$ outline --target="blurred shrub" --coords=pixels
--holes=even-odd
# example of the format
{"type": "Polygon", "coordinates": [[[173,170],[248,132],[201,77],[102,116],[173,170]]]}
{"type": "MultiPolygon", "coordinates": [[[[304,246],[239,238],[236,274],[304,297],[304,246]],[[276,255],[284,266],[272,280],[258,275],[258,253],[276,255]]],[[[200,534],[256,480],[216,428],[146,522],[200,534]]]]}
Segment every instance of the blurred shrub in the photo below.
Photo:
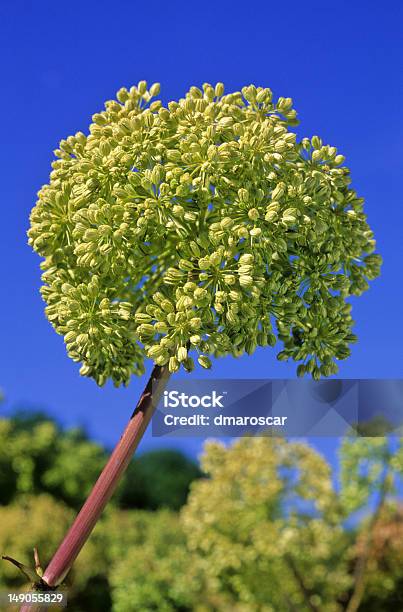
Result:
{"type": "MultiPolygon", "coordinates": [[[[372,531],[372,543],[368,562],[366,587],[361,608],[362,612],[386,612],[403,610],[403,504],[397,505],[392,504],[384,509],[372,531]]],[[[361,535],[357,541],[355,548],[355,555],[361,557],[365,544],[361,535]]]]}
{"type": "MultiPolygon", "coordinates": [[[[242,438],[229,447],[213,441],[205,446],[201,470],[179,452],[168,450],[144,454],[133,461],[116,497],[97,525],[67,580],[71,585],[69,609],[73,612],[172,612],[288,612],[293,609],[303,612],[384,612],[403,609],[403,507],[397,503],[396,481],[403,475],[403,446],[384,438],[345,438],[340,447],[339,484],[334,483],[336,474],[322,456],[303,442],[290,442],[275,438],[242,438]],[[191,481],[191,493],[180,514],[173,512],[184,504],[191,481]],[[132,510],[133,505],[154,511],[132,510]]],[[[73,517],[106,460],[106,452],[88,439],[82,429],[64,431],[44,415],[20,414],[11,419],[0,419],[0,507],[0,552],[32,566],[32,547],[37,546],[45,566],[71,523],[73,517]]],[[[0,587],[19,587],[25,580],[14,567],[3,561],[0,565],[0,587]]]]}
{"type": "MultiPolygon", "coordinates": [[[[373,532],[378,524],[379,517],[396,494],[395,481],[402,472],[402,448],[392,448],[387,438],[345,440],[341,449],[341,488],[337,491],[333,485],[331,468],[321,456],[306,444],[270,438],[242,438],[229,447],[216,442],[208,443],[202,459],[202,467],[211,478],[193,482],[188,502],[181,512],[183,527],[187,536],[188,546],[205,577],[208,590],[229,597],[246,612],[280,612],[294,609],[313,612],[335,612],[347,609],[348,602],[353,598],[358,607],[365,596],[364,611],[368,601],[369,583],[377,575],[370,569],[373,532]],[[359,517],[354,529],[345,527],[358,510],[367,512],[372,505],[373,510],[369,521],[359,517]],[[353,544],[357,538],[366,544],[361,551],[353,544]]],[[[388,574],[390,588],[395,588],[403,575],[401,564],[396,577],[388,574]]]]}
{"type": "Polygon", "coordinates": [[[56,497],[65,501],[71,506],[75,508],[81,507],[90,492],[107,460],[107,454],[101,446],[87,439],[86,434],[80,429],[70,429],[59,435],[55,455],[43,475],[42,480],[43,487],[56,497]]]}
{"type": "MultiPolygon", "coordinates": [[[[29,566],[33,567],[33,547],[37,546],[42,562],[46,564],[69,527],[74,517],[74,512],[62,503],[45,494],[34,496],[26,496],[7,506],[0,506],[0,554],[6,554],[29,566]]],[[[69,610],[85,610],[89,612],[103,609],[96,606],[95,593],[92,598],[88,598],[88,591],[93,583],[104,584],[103,592],[98,592],[98,597],[108,598],[107,582],[104,577],[107,570],[106,561],[101,549],[98,545],[98,537],[93,537],[84,547],[67,580],[70,601],[69,610]],[[82,606],[83,601],[87,601],[90,605],[84,608],[82,606]]],[[[13,565],[3,560],[0,564],[0,588],[18,588],[26,586],[26,579],[13,565]]]]}
{"type": "Polygon", "coordinates": [[[83,503],[106,460],[106,452],[97,444],[88,440],[84,432],[78,428],[64,431],[51,419],[41,414],[18,413],[14,418],[0,420],[0,503],[6,504],[21,494],[38,494],[46,491],[77,510],[83,503]]]}
{"type": "Polygon", "coordinates": [[[170,612],[174,610],[192,610],[196,601],[197,585],[193,580],[190,558],[185,545],[185,537],[180,527],[177,515],[166,510],[153,513],[143,512],[119,512],[119,520],[110,515],[107,527],[109,539],[109,554],[113,567],[110,577],[114,612],[151,611],[170,612]]]}
{"type": "MultiPolygon", "coordinates": [[[[76,510],[80,509],[107,460],[108,453],[98,444],[88,439],[87,434],[80,428],[62,430],[55,421],[41,413],[21,412],[9,419],[0,419],[0,504],[7,504],[22,494],[36,494],[47,492],[76,510]]],[[[178,451],[170,450],[162,450],[143,454],[132,461],[111,503],[127,508],[156,509],[162,507],[178,510],[186,501],[190,482],[202,474],[197,465],[178,451]]]]}
{"type": "Polygon", "coordinates": [[[318,453],[302,443],[288,443],[280,439],[262,438],[244,438],[237,441],[229,449],[216,442],[207,444],[202,460],[203,468],[211,478],[194,483],[188,504],[182,511],[182,519],[190,548],[200,557],[200,564],[209,580],[209,588],[232,596],[235,602],[243,603],[246,610],[285,610],[290,609],[309,610],[312,604],[317,609],[331,611],[339,609],[335,601],[338,593],[350,585],[346,555],[347,537],[337,519],[337,499],[332,486],[330,467],[318,453]]]}

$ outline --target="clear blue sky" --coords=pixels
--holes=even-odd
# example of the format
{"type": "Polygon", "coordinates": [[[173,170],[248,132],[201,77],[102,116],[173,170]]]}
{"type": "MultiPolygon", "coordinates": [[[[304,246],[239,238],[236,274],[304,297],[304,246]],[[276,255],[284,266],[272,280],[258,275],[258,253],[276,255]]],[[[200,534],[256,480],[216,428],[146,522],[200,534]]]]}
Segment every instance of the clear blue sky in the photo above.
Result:
{"type": "MultiPolygon", "coordinates": [[[[0,6],[1,93],[1,230],[0,383],[9,399],[1,411],[20,405],[47,409],[65,424],[84,423],[94,437],[110,445],[117,439],[145,381],[134,379],[128,389],[97,388],[94,382],[78,376],[78,367],[66,357],[62,338],[56,335],[44,316],[39,290],[40,282],[39,259],[25,243],[29,212],[34,203],[36,191],[47,181],[53,151],[61,138],[87,127],[92,114],[123,85],[128,86],[142,79],[161,82],[163,101],[180,97],[190,86],[223,81],[228,92],[251,83],[271,87],[276,96],[293,97],[301,122],[297,133],[308,137],[316,133],[346,156],[357,192],[366,198],[366,211],[385,262],[382,274],[367,293],[353,301],[359,343],[354,345],[352,358],[341,364],[339,377],[402,378],[403,343],[402,312],[403,213],[402,182],[402,131],[403,2],[341,1],[335,3],[290,1],[285,3],[263,2],[145,2],[113,1],[26,2],[3,0],[0,6]]],[[[260,350],[252,357],[219,360],[214,366],[213,376],[255,378],[294,376],[294,366],[277,362],[274,351],[260,350]]],[[[187,440],[187,451],[194,452],[200,448],[200,441],[187,440]]],[[[142,445],[143,451],[159,442],[148,435],[142,445]]],[[[334,442],[322,440],[318,446],[330,454],[334,442]]]]}

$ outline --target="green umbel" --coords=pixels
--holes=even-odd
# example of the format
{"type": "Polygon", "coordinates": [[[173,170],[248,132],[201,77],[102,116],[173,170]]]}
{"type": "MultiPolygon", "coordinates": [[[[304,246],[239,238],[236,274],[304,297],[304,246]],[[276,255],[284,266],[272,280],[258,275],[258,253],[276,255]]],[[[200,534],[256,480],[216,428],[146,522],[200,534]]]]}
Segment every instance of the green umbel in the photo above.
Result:
{"type": "Polygon", "coordinates": [[[82,363],[81,374],[93,377],[101,385],[110,377],[116,385],[128,382],[132,373],[142,374],[146,356],[176,372],[182,365],[188,372],[195,366],[189,353],[197,351],[200,366],[211,367],[209,356],[252,354],[257,346],[273,346],[279,339],[284,345],[277,358],[299,361],[298,374],[311,373],[315,379],[337,373],[336,360],[347,358],[354,339],[348,296],[361,294],[380,271],[381,257],[373,252],[376,244],[363,212],[363,201],[350,186],[350,175],[343,156],[316,136],[299,141],[289,128],[298,125],[290,97],[273,102],[271,89],[251,86],[225,96],[223,84],[192,87],[185,97],[164,107],[159,100],[150,102],[159,92],[159,83],[149,87],[144,80],[135,87],[118,91],[117,100],[107,101],[103,112],[95,114],[87,136],[80,132],[60,142],[48,184],[43,186],[31,215],[29,242],[44,259],[42,295],[47,304],[46,313],[56,331],[64,336],[70,358],[82,363]]]}

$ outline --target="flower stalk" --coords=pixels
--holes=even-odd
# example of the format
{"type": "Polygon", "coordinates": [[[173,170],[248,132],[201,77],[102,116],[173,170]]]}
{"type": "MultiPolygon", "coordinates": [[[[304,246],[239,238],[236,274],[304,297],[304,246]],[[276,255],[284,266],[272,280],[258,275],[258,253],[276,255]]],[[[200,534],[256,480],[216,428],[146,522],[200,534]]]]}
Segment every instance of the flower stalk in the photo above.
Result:
{"type": "MultiPolygon", "coordinates": [[[[122,436],[116,446],[86,501],[44,572],[42,579],[45,584],[51,588],[57,587],[65,578],[82,548],[90,535],[107,503],[113,494],[135,451],[150,421],[170,375],[167,367],[155,366],[143,392],[122,436]]],[[[41,610],[41,606],[23,605],[19,612],[30,612],[41,610]]]]}

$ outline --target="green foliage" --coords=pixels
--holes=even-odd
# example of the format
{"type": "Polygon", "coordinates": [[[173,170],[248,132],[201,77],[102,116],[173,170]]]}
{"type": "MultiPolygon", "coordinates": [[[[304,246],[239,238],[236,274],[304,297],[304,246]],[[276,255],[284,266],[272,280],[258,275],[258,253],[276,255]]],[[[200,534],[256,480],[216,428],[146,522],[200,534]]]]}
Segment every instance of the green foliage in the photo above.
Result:
{"type": "Polygon", "coordinates": [[[114,612],[148,611],[169,612],[176,610],[193,610],[197,589],[197,577],[193,572],[190,556],[186,548],[185,536],[180,526],[177,515],[166,511],[161,511],[156,513],[139,512],[122,514],[118,523],[113,519],[108,528],[108,534],[111,540],[110,550],[113,567],[110,577],[114,612]]]}
{"type": "MultiPolygon", "coordinates": [[[[345,442],[341,450],[341,490],[337,493],[332,482],[330,467],[319,454],[305,444],[267,438],[245,438],[237,441],[229,449],[218,443],[208,443],[202,462],[203,468],[211,478],[194,482],[188,502],[182,511],[182,521],[189,547],[206,579],[208,591],[231,598],[246,612],[285,612],[291,609],[337,612],[343,610],[355,586],[354,568],[358,557],[367,546],[372,550],[372,526],[364,517],[354,531],[346,529],[346,522],[358,508],[368,510],[373,494],[383,492],[378,505],[383,510],[390,501],[390,494],[396,495],[393,485],[398,473],[393,467],[401,451],[390,446],[387,439],[357,439],[345,442]],[[357,533],[362,546],[354,545],[357,533]],[[365,464],[365,475],[363,480],[361,462],[365,464]]],[[[383,588],[377,583],[383,597],[387,597],[403,578],[401,566],[393,576],[390,572],[383,588]]],[[[372,565],[372,570],[366,580],[377,579],[372,565]]],[[[403,554],[400,542],[398,555],[403,554]]]]}
{"type": "Polygon", "coordinates": [[[341,487],[340,500],[344,511],[347,515],[366,507],[374,493],[385,493],[394,492],[394,482],[403,472],[403,461],[402,446],[392,451],[388,438],[381,437],[377,438],[345,438],[340,449],[340,481],[341,487]]]}
{"type": "Polygon", "coordinates": [[[77,510],[83,503],[106,460],[106,453],[100,446],[88,439],[82,430],[78,429],[63,431],[52,419],[40,414],[32,415],[21,413],[10,419],[0,419],[0,481],[2,485],[0,489],[0,503],[6,504],[20,494],[33,494],[48,492],[77,510]]]}
{"type": "MultiPolygon", "coordinates": [[[[27,496],[23,499],[6,506],[0,506],[0,554],[6,554],[29,566],[33,567],[33,546],[37,547],[39,551],[41,560],[48,561],[74,518],[74,512],[62,503],[54,499],[49,495],[43,494],[34,496],[27,496]]],[[[74,607],[74,599],[83,594],[92,580],[105,574],[107,568],[103,557],[97,549],[96,538],[85,545],[67,581],[70,596],[73,601],[72,610],[80,610],[74,607]]],[[[19,588],[26,585],[26,579],[9,563],[2,561],[0,565],[0,588],[19,588]]],[[[95,609],[88,607],[89,611],[95,609]]]]}
{"type": "Polygon", "coordinates": [[[159,450],[149,452],[133,459],[125,475],[118,502],[121,507],[132,508],[139,508],[155,510],[162,507],[178,510],[185,504],[190,484],[195,479],[201,477],[201,471],[194,462],[186,458],[182,453],[172,450],[159,450]]]}
{"type": "Polygon", "coordinates": [[[117,99],[106,102],[104,111],[95,114],[87,136],[80,132],[61,141],[48,185],[43,186],[31,215],[29,243],[44,259],[42,292],[49,321],[64,338],[70,358],[82,364],[80,374],[93,377],[101,385],[110,377],[116,385],[128,382],[132,373],[142,374],[145,355],[174,372],[182,366],[189,371],[195,366],[188,351],[197,351],[199,365],[208,368],[211,364],[209,356],[252,354],[257,346],[273,346],[279,339],[284,345],[277,358],[299,361],[298,374],[311,373],[315,379],[336,373],[336,361],[347,357],[354,340],[348,296],[361,294],[379,273],[381,257],[374,253],[375,241],[363,210],[363,201],[350,186],[350,175],[343,156],[316,136],[298,141],[291,128],[298,124],[291,98],[279,98],[275,103],[270,89],[252,86],[224,96],[224,85],[191,87],[184,97],[163,107],[159,100],[151,101],[159,92],[159,83],[150,87],[142,80],[135,88],[118,90],[117,99]]]}
{"type": "MultiPolygon", "coordinates": [[[[78,559],[68,580],[71,585],[69,609],[73,612],[143,611],[218,612],[288,612],[293,609],[300,611],[337,612],[344,610],[354,589],[356,563],[369,549],[364,593],[359,612],[386,612],[401,607],[401,591],[403,583],[403,554],[402,507],[398,503],[396,483],[402,474],[402,444],[379,438],[345,440],[340,449],[340,483],[336,488],[335,475],[325,460],[305,443],[272,438],[243,438],[228,447],[209,442],[202,458],[202,467],[207,476],[193,481],[188,501],[179,514],[165,509],[151,512],[119,509],[114,505],[108,507],[78,559]]],[[[32,495],[29,489],[14,490],[12,503],[0,506],[0,552],[32,566],[32,547],[37,546],[44,566],[50,558],[72,520],[75,512],[60,500],[43,493],[32,495]]],[[[130,503],[130,485],[143,492],[150,507],[157,503],[158,494],[162,505],[175,504],[185,491],[185,484],[171,496],[161,488],[154,498],[149,497],[145,483],[149,470],[171,481],[176,468],[189,478],[193,467],[168,450],[139,457],[117,503],[130,503]]],[[[49,419],[19,417],[14,421],[1,420],[0,456],[3,461],[8,437],[15,437],[20,449],[32,439],[31,451],[46,448],[53,436],[49,419]]],[[[0,564],[0,588],[18,587],[24,583],[23,577],[9,564],[0,564]]],[[[67,467],[66,472],[74,484],[73,495],[82,479],[78,469],[67,467]]],[[[43,478],[35,469],[27,472],[40,489],[43,478]]],[[[64,452],[74,454],[73,436],[68,437],[64,452]]],[[[55,462],[62,466],[68,457],[60,459],[55,452],[55,462]]],[[[86,451],[87,462],[94,461],[94,453],[86,451]]]]}
{"type": "Polygon", "coordinates": [[[92,441],[88,440],[86,435],[81,429],[72,429],[64,432],[58,439],[58,446],[56,454],[52,457],[51,464],[43,475],[43,485],[54,495],[74,507],[81,506],[89,494],[106,461],[106,452],[101,446],[92,441]]]}
{"type": "MultiPolygon", "coordinates": [[[[362,612],[387,612],[403,609],[403,506],[390,505],[382,512],[379,520],[372,531],[373,542],[368,565],[368,577],[362,607],[362,612]]],[[[363,545],[362,538],[358,538],[355,551],[357,555],[361,554],[363,545]]]]}
{"type": "Polygon", "coordinates": [[[210,579],[210,586],[228,593],[245,605],[245,610],[287,610],[287,600],[298,610],[308,610],[306,598],[311,599],[318,609],[325,611],[339,610],[335,602],[338,593],[349,587],[345,550],[348,544],[345,533],[337,519],[337,498],[332,486],[330,468],[320,455],[304,444],[286,442],[280,439],[260,438],[243,438],[227,449],[219,443],[211,443],[207,445],[202,464],[210,479],[194,483],[187,507],[183,511],[183,521],[190,546],[200,557],[204,570],[210,579]],[[307,596],[294,576],[295,567],[304,580],[307,596]]]}
{"type": "MultiPolygon", "coordinates": [[[[52,419],[41,413],[21,412],[9,419],[0,419],[0,504],[6,504],[24,494],[32,495],[46,492],[77,510],[81,507],[107,460],[107,453],[101,446],[88,439],[86,433],[81,429],[62,430],[52,419]]],[[[153,510],[162,507],[178,510],[186,501],[190,483],[194,479],[200,477],[201,473],[196,464],[181,453],[173,450],[161,450],[144,454],[134,459],[127,470],[112,502],[126,508],[140,508],[153,510]]]]}

